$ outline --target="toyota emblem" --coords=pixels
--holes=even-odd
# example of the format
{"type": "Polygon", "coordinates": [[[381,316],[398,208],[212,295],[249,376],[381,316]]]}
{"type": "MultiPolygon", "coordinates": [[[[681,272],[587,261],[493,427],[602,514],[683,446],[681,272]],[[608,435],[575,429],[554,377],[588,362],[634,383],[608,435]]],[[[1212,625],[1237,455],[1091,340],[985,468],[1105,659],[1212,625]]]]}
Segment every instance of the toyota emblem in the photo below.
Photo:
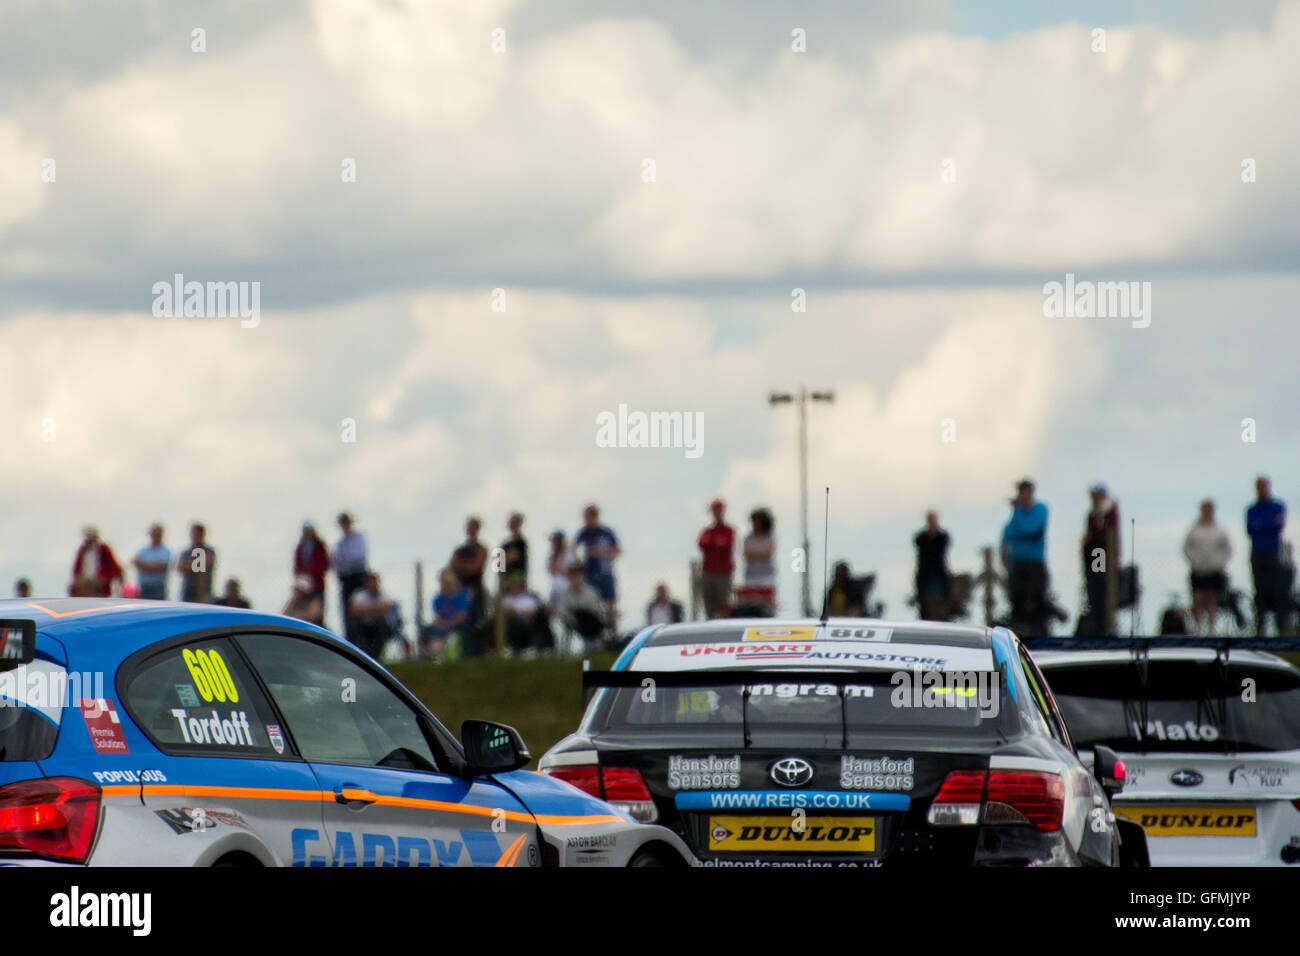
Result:
{"type": "Polygon", "coordinates": [[[769,775],[776,784],[788,787],[799,787],[808,783],[813,778],[814,768],[806,759],[795,757],[788,757],[776,761],[769,767],[769,775]]]}

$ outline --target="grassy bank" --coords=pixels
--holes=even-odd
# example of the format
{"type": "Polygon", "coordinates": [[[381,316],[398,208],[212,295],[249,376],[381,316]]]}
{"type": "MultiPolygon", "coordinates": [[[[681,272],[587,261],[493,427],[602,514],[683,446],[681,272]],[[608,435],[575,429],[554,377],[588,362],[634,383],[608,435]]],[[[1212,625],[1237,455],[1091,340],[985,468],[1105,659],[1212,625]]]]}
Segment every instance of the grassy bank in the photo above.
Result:
{"type": "MultiPolygon", "coordinates": [[[[461,722],[468,718],[490,719],[509,724],[519,730],[535,759],[529,768],[536,769],[536,760],[553,744],[576,728],[582,713],[581,660],[567,659],[506,660],[495,658],[481,658],[440,665],[424,662],[394,664],[389,669],[434,711],[446,726],[459,736],[461,722]]],[[[607,669],[615,660],[615,654],[598,654],[591,656],[592,669],[607,669]]]]}

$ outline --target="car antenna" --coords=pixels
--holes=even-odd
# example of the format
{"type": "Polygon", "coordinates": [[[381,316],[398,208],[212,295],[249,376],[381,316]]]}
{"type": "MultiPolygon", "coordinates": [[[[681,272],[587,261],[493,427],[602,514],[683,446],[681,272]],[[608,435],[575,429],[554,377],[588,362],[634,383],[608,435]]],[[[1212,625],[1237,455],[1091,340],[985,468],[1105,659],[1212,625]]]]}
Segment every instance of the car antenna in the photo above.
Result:
{"type": "Polygon", "coordinates": [[[829,496],[829,486],[825,490],[823,553],[823,607],[819,623],[824,626],[828,623],[829,603],[827,598],[829,585],[828,550],[828,536],[829,496]]]}

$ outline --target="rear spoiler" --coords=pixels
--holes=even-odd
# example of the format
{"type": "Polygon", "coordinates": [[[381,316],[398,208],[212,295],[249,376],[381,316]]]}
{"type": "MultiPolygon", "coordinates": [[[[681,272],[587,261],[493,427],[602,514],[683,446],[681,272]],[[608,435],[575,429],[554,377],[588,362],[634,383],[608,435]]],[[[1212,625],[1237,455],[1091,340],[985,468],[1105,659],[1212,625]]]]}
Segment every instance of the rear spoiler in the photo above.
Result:
{"type": "Polygon", "coordinates": [[[1222,680],[1219,697],[1220,717],[1226,720],[1227,674],[1232,650],[1254,650],[1270,652],[1300,652],[1300,638],[1153,636],[1149,637],[1045,637],[1033,638],[1022,642],[1031,652],[1043,650],[1086,651],[1100,650],[1113,651],[1129,651],[1137,671],[1141,696],[1139,700],[1139,725],[1144,731],[1148,724],[1149,708],[1148,686],[1150,653],[1151,649],[1207,649],[1215,652],[1214,664],[1222,680]]]}
{"type": "MultiPolygon", "coordinates": [[[[795,669],[703,669],[660,671],[648,670],[626,671],[583,671],[583,702],[585,708],[597,688],[653,688],[662,687],[747,686],[759,684],[796,684],[813,682],[839,687],[842,745],[847,748],[846,686],[890,686],[897,673],[951,676],[965,681],[970,674],[987,673],[998,675],[999,687],[1006,682],[1005,665],[1000,665],[997,670],[985,671],[970,670],[950,671],[905,668],[850,671],[842,670],[823,670],[806,667],[795,669]]],[[[750,745],[747,709],[750,694],[747,688],[742,694],[742,731],[745,747],[750,745]]]]}
{"type": "Polygon", "coordinates": [[[1030,651],[1043,650],[1087,651],[1096,650],[1128,650],[1138,654],[1143,654],[1154,648],[1192,648],[1213,650],[1226,657],[1233,650],[1252,650],[1295,653],[1300,652],[1300,638],[1231,637],[1145,636],[1141,637],[1042,637],[1026,639],[1022,642],[1030,651]]]}

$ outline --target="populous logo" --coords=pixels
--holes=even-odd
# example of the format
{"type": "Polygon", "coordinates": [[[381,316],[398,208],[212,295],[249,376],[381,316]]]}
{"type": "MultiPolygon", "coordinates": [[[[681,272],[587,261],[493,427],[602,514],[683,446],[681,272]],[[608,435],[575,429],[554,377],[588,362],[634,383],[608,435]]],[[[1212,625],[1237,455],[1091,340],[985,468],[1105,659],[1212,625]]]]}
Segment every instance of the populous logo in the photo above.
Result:
{"type": "Polygon", "coordinates": [[[786,757],[772,763],[769,768],[769,775],[773,781],[779,785],[789,787],[800,787],[808,783],[813,778],[814,768],[807,760],[797,757],[786,757]]]}

